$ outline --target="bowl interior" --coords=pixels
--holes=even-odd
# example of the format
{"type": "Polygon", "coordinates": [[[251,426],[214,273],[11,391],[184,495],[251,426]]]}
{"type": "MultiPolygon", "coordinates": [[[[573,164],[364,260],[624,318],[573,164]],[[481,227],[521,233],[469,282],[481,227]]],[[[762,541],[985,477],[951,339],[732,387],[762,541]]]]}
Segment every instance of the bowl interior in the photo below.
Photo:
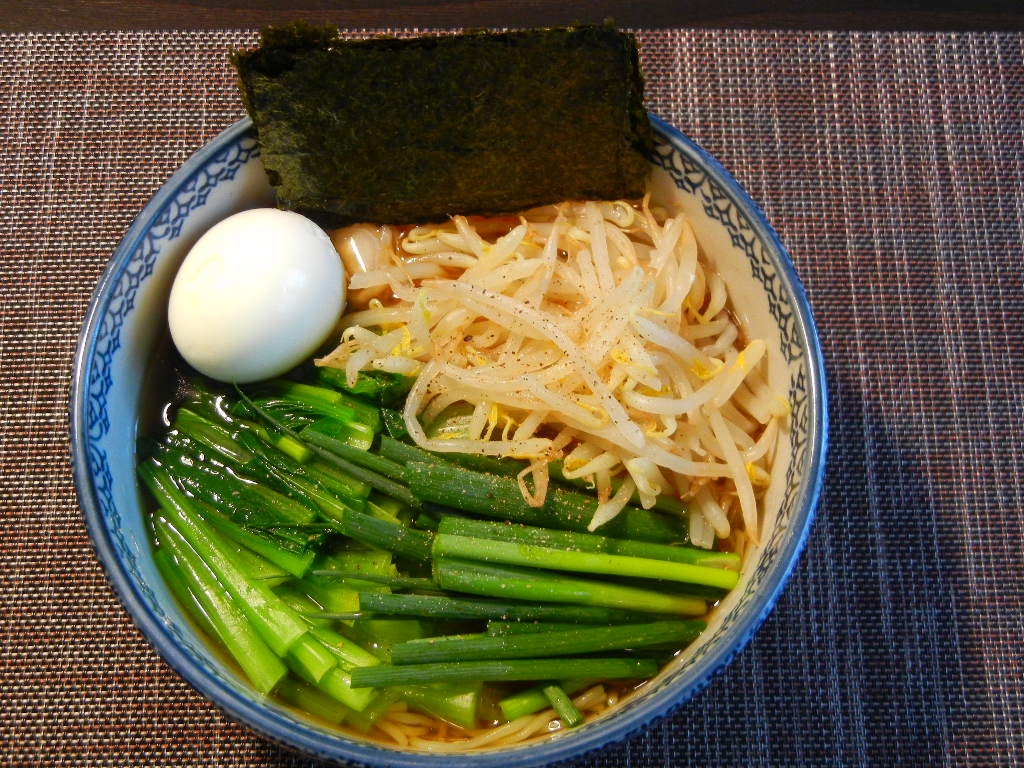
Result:
{"type": "Polygon", "coordinates": [[[238,122],[197,153],[165,184],[128,230],[96,289],[78,345],[71,398],[72,460],[81,506],[98,555],[120,599],[144,634],[171,666],[202,693],[254,729],[314,755],[396,766],[431,765],[518,766],[561,759],[624,737],[692,697],[750,638],[772,607],[805,542],[822,482],[827,426],[821,352],[807,303],[786,252],[758,209],[716,161],[671,127],[653,117],[657,140],[652,162],[657,196],[683,208],[693,224],[699,243],[725,277],[746,334],[768,340],[769,374],[773,386],[788,396],[793,411],[775,462],[761,541],[748,551],[742,581],[715,614],[709,630],[638,695],[598,721],[548,739],[496,752],[444,757],[402,752],[346,737],[256,695],[218,655],[209,650],[176,605],[153,565],[134,468],[138,418],[155,352],[165,334],[167,299],[175,271],[195,240],[214,223],[239,210],[273,203],[249,121],[238,122]]]}

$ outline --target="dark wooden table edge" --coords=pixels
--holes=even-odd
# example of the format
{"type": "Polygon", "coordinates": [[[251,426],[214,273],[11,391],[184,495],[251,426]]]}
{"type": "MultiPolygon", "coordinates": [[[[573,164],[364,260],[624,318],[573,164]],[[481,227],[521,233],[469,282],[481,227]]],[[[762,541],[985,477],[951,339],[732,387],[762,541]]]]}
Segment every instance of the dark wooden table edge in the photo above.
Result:
{"type": "Polygon", "coordinates": [[[1024,3],[991,2],[922,3],[912,2],[821,3],[808,0],[789,0],[773,3],[771,9],[743,0],[700,0],[684,3],[673,0],[634,0],[628,3],[615,0],[545,2],[541,0],[413,0],[373,2],[358,0],[333,9],[327,0],[307,0],[292,5],[279,0],[219,0],[137,0],[125,3],[61,0],[42,4],[36,0],[0,0],[0,32],[81,32],[119,30],[248,29],[300,19],[316,23],[331,23],[345,29],[507,27],[543,26],[611,21],[623,28],[791,29],[833,31],[1024,31],[1024,3]]]}

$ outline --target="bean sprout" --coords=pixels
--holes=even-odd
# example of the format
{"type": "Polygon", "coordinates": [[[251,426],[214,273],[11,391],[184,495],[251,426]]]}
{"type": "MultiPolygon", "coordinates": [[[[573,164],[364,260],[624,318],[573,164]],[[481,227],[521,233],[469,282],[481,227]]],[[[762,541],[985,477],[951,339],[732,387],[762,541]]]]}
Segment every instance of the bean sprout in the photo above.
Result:
{"type": "MultiPolygon", "coordinates": [[[[660,494],[682,494],[689,502],[691,539],[705,547],[739,529],[756,541],[760,521],[759,496],[769,477],[774,445],[789,408],[767,383],[767,343],[744,337],[731,312],[725,282],[701,252],[689,222],[682,214],[669,216],[646,200],[635,206],[623,201],[567,203],[494,219],[457,216],[442,224],[375,230],[377,250],[351,278],[368,303],[351,302],[340,345],[316,363],[343,369],[353,385],[361,370],[393,370],[417,377],[402,412],[411,438],[424,449],[524,458],[528,465],[518,478],[525,499],[540,506],[549,486],[549,463],[562,458],[565,477],[582,479],[599,492],[599,506],[590,527],[596,530],[632,502],[651,508],[660,494]],[[462,434],[429,435],[425,425],[459,403],[470,406],[473,414],[462,434]]],[[[335,242],[346,242],[343,229],[334,235],[335,242]]]]}

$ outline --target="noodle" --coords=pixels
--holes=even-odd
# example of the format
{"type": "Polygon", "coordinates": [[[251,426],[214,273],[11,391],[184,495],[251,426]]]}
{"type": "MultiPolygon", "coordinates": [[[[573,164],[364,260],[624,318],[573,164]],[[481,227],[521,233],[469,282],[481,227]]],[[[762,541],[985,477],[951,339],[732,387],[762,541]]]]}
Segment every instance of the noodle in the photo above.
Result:
{"type": "MultiPolygon", "coordinates": [[[[437,732],[423,732],[422,727],[428,725],[436,729],[439,723],[434,718],[398,709],[390,711],[375,725],[385,734],[402,746],[413,747],[430,753],[451,754],[487,748],[495,748],[517,744],[545,732],[560,730],[562,726],[553,710],[549,709],[521,717],[498,726],[469,730],[456,729],[437,732]]],[[[617,692],[607,691],[603,685],[598,684],[590,687],[572,698],[573,702],[579,711],[592,715],[604,711],[618,702],[619,696],[617,692]]]]}

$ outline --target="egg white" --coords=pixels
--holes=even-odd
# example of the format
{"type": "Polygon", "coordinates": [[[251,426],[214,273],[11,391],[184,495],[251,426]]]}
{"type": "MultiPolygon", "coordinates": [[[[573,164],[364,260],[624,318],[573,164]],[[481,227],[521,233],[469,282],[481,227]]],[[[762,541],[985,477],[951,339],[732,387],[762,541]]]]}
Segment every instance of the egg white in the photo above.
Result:
{"type": "Polygon", "coordinates": [[[181,356],[199,372],[223,382],[247,383],[282,375],[312,355],[335,329],[345,305],[346,279],[344,266],[328,235],[315,223],[298,213],[263,207],[235,214],[213,226],[193,246],[176,274],[168,305],[168,321],[172,339],[181,356]]]}

